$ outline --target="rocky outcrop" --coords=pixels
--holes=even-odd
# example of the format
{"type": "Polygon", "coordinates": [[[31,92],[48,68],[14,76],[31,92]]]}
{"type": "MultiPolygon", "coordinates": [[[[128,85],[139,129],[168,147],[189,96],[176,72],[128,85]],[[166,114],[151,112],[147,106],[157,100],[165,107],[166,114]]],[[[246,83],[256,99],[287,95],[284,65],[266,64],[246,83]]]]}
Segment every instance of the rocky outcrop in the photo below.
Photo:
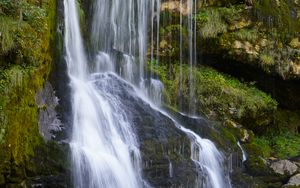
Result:
{"type": "Polygon", "coordinates": [[[270,169],[273,169],[275,173],[282,175],[286,175],[290,176],[297,172],[298,168],[298,166],[290,161],[288,160],[282,160],[278,161],[271,163],[270,167],[272,168],[270,169]]]}
{"type": "MultiPolygon", "coordinates": [[[[256,86],[272,95],[284,107],[290,109],[299,109],[300,103],[299,96],[300,86],[299,81],[300,77],[299,66],[299,48],[298,29],[300,24],[299,20],[289,16],[295,14],[295,17],[299,17],[300,8],[296,2],[290,3],[283,1],[270,0],[271,9],[264,1],[243,1],[238,3],[232,2],[231,6],[224,6],[227,2],[219,4],[208,2],[206,6],[199,6],[195,18],[197,22],[197,44],[198,64],[206,64],[244,80],[255,83],[256,86]],[[288,90],[288,92],[281,92],[288,90]]],[[[179,45],[180,32],[182,35],[182,55],[184,63],[188,63],[189,35],[186,15],[183,13],[183,26],[180,25],[179,11],[177,5],[179,1],[167,1],[162,10],[160,39],[161,39],[160,51],[161,59],[167,61],[171,60],[174,61],[178,60],[180,52],[179,45]]]]}

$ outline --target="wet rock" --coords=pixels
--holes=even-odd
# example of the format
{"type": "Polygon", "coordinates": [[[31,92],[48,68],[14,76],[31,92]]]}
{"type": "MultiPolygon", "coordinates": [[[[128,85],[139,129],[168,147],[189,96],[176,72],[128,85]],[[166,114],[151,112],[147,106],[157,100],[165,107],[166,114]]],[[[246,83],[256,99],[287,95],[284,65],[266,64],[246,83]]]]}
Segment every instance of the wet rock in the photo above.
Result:
{"type": "Polygon", "coordinates": [[[298,168],[295,164],[288,160],[282,160],[275,162],[271,163],[270,168],[274,170],[275,173],[282,175],[292,175],[296,172],[298,168]]]}
{"type": "Polygon", "coordinates": [[[291,187],[300,187],[300,174],[297,174],[293,176],[289,179],[288,183],[283,186],[284,187],[288,187],[286,188],[291,187]]]}
{"type": "Polygon", "coordinates": [[[36,94],[36,102],[39,108],[39,131],[43,138],[48,141],[54,138],[55,138],[55,132],[59,132],[63,129],[62,124],[57,114],[55,109],[58,104],[58,99],[56,96],[51,84],[48,82],[46,82],[44,88],[36,94]]]}
{"type": "Polygon", "coordinates": [[[136,96],[136,92],[133,87],[125,83],[116,76],[111,74],[100,74],[94,78],[98,81],[94,82],[101,92],[104,87],[108,93],[113,93],[114,97],[120,98],[121,104],[126,109],[128,121],[132,122],[139,140],[141,156],[143,163],[142,165],[144,178],[149,182],[151,186],[158,187],[194,187],[197,179],[197,173],[196,166],[190,158],[191,154],[190,147],[190,141],[186,134],[179,130],[171,119],[154,109],[148,104],[136,96]],[[172,165],[172,172],[170,175],[170,162],[172,165]]]}
{"type": "Polygon", "coordinates": [[[48,187],[62,188],[66,188],[70,186],[64,182],[66,182],[66,181],[64,176],[40,176],[38,177],[37,177],[29,179],[23,183],[23,186],[26,187],[45,188],[48,187]]]}

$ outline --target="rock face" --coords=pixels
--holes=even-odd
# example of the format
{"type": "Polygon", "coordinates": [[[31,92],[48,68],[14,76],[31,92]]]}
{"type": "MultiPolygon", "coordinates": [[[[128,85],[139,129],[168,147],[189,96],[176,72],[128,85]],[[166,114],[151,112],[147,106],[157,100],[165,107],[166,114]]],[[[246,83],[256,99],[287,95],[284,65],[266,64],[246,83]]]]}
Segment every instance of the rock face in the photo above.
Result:
{"type": "Polygon", "coordinates": [[[50,83],[46,82],[43,90],[39,91],[36,96],[36,102],[39,108],[39,131],[43,138],[48,141],[55,138],[55,137],[54,133],[62,130],[62,124],[60,120],[58,118],[57,111],[56,113],[55,109],[58,104],[58,98],[56,97],[52,87],[50,83]]]}
{"type": "Polygon", "coordinates": [[[283,186],[284,187],[288,187],[286,188],[291,187],[300,187],[300,174],[297,174],[293,176],[289,179],[288,183],[283,186]]]}
{"type": "Polygon", "coordinates": [[[281,161],[273,162],[270,166],[274,171],[275,173],[283,175],[292,175],[296,172],[298,168],[295,164],[288,160],[279,160],[281,161]]]}
{"type": "MultiPolygon", "coordinates": [[[[197,27],[197,46],[198,64],[205,64],[244,80],[251,82],[255,81],[257,87],[271,94],[284,107],[290,109],[299,109],[300,100],[298,96],[300,91],[299,86],[300,71],[299,64],[300,57],[299,44],[299,30],[300,6],[280,0],[262,1],[246,0],[248,1],[219,1],[220,3],[213,1],[199,1],[198,11],[196,15],[197,27]],[[276,20],[280,22],[279,27],[275,22],[268,26],[267,20],[276,20]],[[276,36],[271,33],[275,33],[269,29],[276,30],[276,36]],[[294,14],[298,19],[290,18],[294,14]],[[291,26],[290,32],[285,30],[291,26]]],[[[186,25],[180,26],[180,12],[177,7],[179,0],[174,0],[163,3],[161,17],[161,33],[160,40],[164,41],[164,45],[160,46],[160,53],[161,59],[176,61],[180,58],[179,37],[181,30],[183,42],[182,45],[184,61],[187,60],[188,54],[188,28],[186,25]]],[[[186,18],[186,13],[182,11],[184,23],[186,18]]]]}
{"type": "Polygon", "coordinates": [[[190,158],[191,155],[190,150],[190,142],[188,137],[176,127],[173,121],[159,112],[155,110],[148,104],[137,97],[136,92],[132,87],[119,79],[115,75],[105,74],[96,78],[96,84],[99,90],[106,88],[110,92],[114,94],[114,96],[119,98],[124,109],[127,113],[127,117],[131,123],[132,122],[139,140],[141,153],[143,162],[143,166],[144,176],[151,185],[155,187],[191,187],[195,186],[197,175],[196,167],[190,158]],[[169,167],[171,163],[172,168],[169,167]]]}
{"type": "MultiPolygon", "coordinates": [[[[107,89],[105,92],[112,93],[114,97],[118,98],[119,104],[125,110],[128,122],[131,122],[138,137],[143,164],[142,164],[144,178],[154,187],[194,187],[200,184],[196,184],[196,181],[201,181],[201,174],[198,174],[195,164],[191,159],[191,143],[189,137],[183,132],[177,128],[174,121],[162,113],[152,107],[137,96],[137,92],[134,88],[123,81],[115,75],[106,73],[107,74],[100,74],[95,76],[95,83],[99,90],[107,89]]],[[[176,122],[194,131],[202,137],[205,138],[210,138],[220,148],[224,148],[228,149],[230,147],[230,143],[217,132],[216,127],[211,125],[205,120],[201,118],[192,118],[175,113],[172,116],[178,121],[176,122]]],[[[227,170],[225,166],[224,170],[227,170]]]]}

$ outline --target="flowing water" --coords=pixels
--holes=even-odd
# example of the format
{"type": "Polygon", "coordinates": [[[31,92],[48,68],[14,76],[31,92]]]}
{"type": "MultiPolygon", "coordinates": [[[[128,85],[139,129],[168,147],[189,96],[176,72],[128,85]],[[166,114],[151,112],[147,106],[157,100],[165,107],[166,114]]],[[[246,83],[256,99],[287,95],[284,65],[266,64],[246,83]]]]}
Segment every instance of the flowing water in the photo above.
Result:
{"type": "MultiPolygon", "coordinates": [[[[126,107],[114,93],[120,89],[119,85],[110,83],[111,72],[119,74],[126,80],[134,85],[152,100],[149,104],[155,109],[174,121],[176,127],[187,135],[191,142],[191,157],[198,169],[198,178],[197,183],[198,187],[217,188],[231,187],[229,177],[223,166],[225,161],[223,155],[210,140],[201,138],[200,136],[176,122],[173,118],[159,108],[162,101],[163,84],[157,79],[145,75],[144,64],[146,63],[148,34],[147,30],[150,24],[151,31],[150,46],[156,44],[157,54],[159,49],[159,39],[158,34],[159,26],[160,0],[95,0],[94,4],[91,34],[93,65],[89,65],[84,49],[80,31],[78,14],[75,0],[64,0],[65,16],[65,35],[66,59],[72,92],[73,128],[71,143],[73,170],[73,179],[74,187],[106,187],[110,188],[119,187],[129,188],[149,186],[143,178],[141,164],[141,157],[138,139],[131,121],[127,116],[126,107]],[[157,42],[153,41],[156,34],[157,42]]],[[[190,15],[191,32],[190,36],[193,40],[196,31],[190,15]]],[[[171,161],[169,167],[169,177],[175,176],[171,161]]],[[[191,52],[190,62],[195,61],[195,52],[191,52]]],[[[191,9],[195,9],[196,3],[190,0],[191,9]]],[[[148,101],[147,97],[143,97],[136,95],[144,101],[148,101]]],[[[194,41],[190,47],[190,51],[194,51],[194,41]]],[[[151,53],[154,53],[154,47],[151,47],[151,53]]],[[[192,74],[189,78],[192,82],[192,74]]]]}
{"type": "Polygon", "coordinates": [[[237,144],[240,149],[241,149],[242,153],[242,162],[245,162],[247,159],[247,155],[244,149],[241,145],[239,141],[238,140],[237,144]]]}
{"type": "MultiPolygon", "coordinates": [[[[140,157],[137,140],[133,130],[127,119],[126,114],[119,102],[115,97],[104,90],[98,90],[94,83],[95,75],[89,73],[87,67],[87,62],[82,43],[75,0],[64,0],[65,14],[65,32],[66,60],[68,67],[68,71],[71,82],[70,84],[72,91],[73,125],[73,132],[70,145],[72,150],[73,172],[74,187],[84,188],[89,187],[108,187],[112,188],[123,187],[142,188],[142,182],[140,166],[140,157]]],[[[112,65],[107,54],[99,53],[97,56],[99,66],[96,66],[96,70],[100,69],[104,66],[108,68],[112,65]]]]}

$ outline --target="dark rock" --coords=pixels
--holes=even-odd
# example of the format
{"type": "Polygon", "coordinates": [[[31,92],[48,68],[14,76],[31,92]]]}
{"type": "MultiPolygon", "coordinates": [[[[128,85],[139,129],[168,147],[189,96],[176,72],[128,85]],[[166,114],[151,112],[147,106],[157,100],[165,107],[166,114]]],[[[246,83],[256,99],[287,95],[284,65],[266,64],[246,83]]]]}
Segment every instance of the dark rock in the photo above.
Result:
{"type": "Polygon", "coordinates": [[[127,113],[127,117],[134,125],[136,133],[139,137],[140,148],[143,161],[143,168],[144,176],[151,185],[155,187],[193,187],[197,178],[196,166],[190,158],[191,155],[190,150],[190,140],[184,133],[177,128],[172,120],[156,110],[136,96],[136,92],[132,87],[116,77],[116,76],[109,74],[103,74],[97,76],[96,84],[99,89],[100,90],[104,88],[115,96],[119,98],[127,113]],[[170,164],[172,164],[173,169],[172,175],[170,175],[170,164]],[[105,85],[109,83],[109,87],[105,85]]]}

